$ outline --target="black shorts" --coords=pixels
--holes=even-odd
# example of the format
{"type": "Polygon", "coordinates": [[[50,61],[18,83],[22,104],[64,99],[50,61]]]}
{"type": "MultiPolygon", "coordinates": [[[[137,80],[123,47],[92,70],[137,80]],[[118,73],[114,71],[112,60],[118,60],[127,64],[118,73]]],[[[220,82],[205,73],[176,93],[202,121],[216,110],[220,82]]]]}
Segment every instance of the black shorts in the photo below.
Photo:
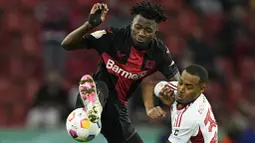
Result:
{"type": "MultiPolygon", "coordinates": [[[[107,139],[108,143],[126,143],[133,135],[137,134],[135,129],[129,117],[128,116],[127,108],[124,104],[117,100],[110,97],[105,100],[105,96],[109,96],[104,93],[108,92],[108,88],[106,89],[105,89],[104,85],[98,84],[98,81],[97,83],[97,87],[100,91],[100,95],[99,96],[101,104],[104,106],[102,115],[101,119],[102,123],[102,128],[101,132],[104,136],[107,139]],[[104,98],[103,100],[101,99],[104,98]]],[[[80,95],[78,95],[77,100],[76,107],[83,107],[82,101],[81,100],[80,95]]],[[[137,142],[134,139],[133,143],[137,143],[139,142],[140,143],[140,137],[138,136],[137,142]]]]}
{"type": "Polygon", "coordinates": [[[124,143],[130,139],[136,132],[136,131],[127,113],[127,108],[123,106],[126,106],[124,105],[119,105],[120,103],[107,102],[105,106],[103,111],[101,121],[102,119],[102,128],[101,132],[105,137],[109,143],[124,143]]]}

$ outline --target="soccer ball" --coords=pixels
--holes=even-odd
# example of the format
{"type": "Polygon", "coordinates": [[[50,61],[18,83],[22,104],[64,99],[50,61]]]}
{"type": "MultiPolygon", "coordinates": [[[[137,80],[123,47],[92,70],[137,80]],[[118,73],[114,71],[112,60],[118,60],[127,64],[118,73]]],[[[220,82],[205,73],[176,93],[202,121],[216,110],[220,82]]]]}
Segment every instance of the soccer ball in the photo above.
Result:
{"type": "Polygon", "coordinates": [[[70,113],[66,121],[66,128],[69,135],[75,140],[81,142],[88,142],[92,140],[100,133],[101,129],[101,123],[100,119],[97,123],[90,122],[90,119],[89,121],[87,113],[84,108],[78,108],[76,109],[70,113]]]}

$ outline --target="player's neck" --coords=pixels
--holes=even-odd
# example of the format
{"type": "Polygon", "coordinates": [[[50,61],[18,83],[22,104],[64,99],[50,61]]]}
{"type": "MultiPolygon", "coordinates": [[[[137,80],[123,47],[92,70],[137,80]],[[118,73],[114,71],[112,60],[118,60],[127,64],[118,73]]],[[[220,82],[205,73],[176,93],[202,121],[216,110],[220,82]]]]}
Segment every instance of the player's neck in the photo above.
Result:
{"type": "Polygon", "coordinates": [[[187,106],[188,104],[177,103],[176,108],[178,109],[176,110],[181,110],[187,106]]]}
{"type": "Polygon", "coordinates": [[[180,110],[184,108],[189,105],[189,104],[194,102],[201,94],[201,92],[199,95],[195,97],[195,99],[188,103],[179,103],[177,100],[177,110],[180,110]]]}
{"type": "Polygon", "coordinates": [[[134,45],[134,48],[140,51],[142,51],[147,50],[148,44],[146,42],[146,45],[134,45]]]}

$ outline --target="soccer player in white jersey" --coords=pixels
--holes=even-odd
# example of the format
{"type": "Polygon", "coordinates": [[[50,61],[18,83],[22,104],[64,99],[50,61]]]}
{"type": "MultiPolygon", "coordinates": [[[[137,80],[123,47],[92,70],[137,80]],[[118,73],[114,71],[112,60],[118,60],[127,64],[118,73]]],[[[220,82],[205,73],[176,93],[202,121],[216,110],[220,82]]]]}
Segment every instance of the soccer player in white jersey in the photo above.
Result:
{"type": "Polygon", "coordinates": [[[203,93],[205,89],[208,78],[208,74],[205,68],[201,66],[197,65],[191,65],[184,69],[178,82],[166,82],[162,81],[157,84],[154,89],[155,94],[159,97],[162,102],[170,106],[171,112],[172,132],[168,139],[167,143],[217,143],[218,141],[218,135],[217,137],[218,129],[217,124],[213,114],[212,109],[210,104],[203,93]]]}

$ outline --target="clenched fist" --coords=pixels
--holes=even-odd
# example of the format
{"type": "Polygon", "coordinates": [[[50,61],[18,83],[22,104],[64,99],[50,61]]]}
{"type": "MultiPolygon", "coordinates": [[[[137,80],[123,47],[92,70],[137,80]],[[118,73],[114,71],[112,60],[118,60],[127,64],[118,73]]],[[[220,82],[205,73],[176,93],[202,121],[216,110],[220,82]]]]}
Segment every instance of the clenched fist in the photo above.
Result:
{"type": "Polygon", "coordinates": [[[152,119],[160,119],[164,117],[166,113],[165,112],[160,106],[155,106],[157,107],[154,107],[146,111],[147,115],[152,119]]]}
{"type": "Polygon", "coordinates": [[[159,96],[158,96],[161,101],[165,104],[170,106],[175,100],[174,94],[174,90],[167,85],[165,85],[159,93],[159,96]]]}

